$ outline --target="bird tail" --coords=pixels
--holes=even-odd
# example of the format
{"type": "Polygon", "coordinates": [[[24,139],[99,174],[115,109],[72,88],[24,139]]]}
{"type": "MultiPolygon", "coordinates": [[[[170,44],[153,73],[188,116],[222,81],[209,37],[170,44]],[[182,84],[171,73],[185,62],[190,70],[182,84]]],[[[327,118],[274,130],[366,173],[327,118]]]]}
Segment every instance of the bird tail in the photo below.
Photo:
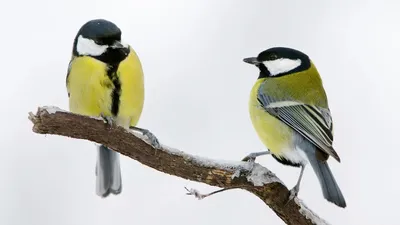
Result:
{"type": "Polygon", "coordinates": [[[111,193],[116,195],[122,192],[122,188],[121,169],[120,170],[119,154],[103,145],[98,146],[98,156],[96,166],[96,194],[102,197],[107,197],[111,193]]]}
{"type": "Polygon", "coordinates": [[[322,189],[323,195],[326,200],[335,204],[340,207],[345,208],[346,206],[346,202],[342,193],[337,183],[336,182],[327,162],[328,161],[321,161],[316,158],[315,154],[311,155],[308,157],[311,165],[318,178],[320,185],[322,189]]]}

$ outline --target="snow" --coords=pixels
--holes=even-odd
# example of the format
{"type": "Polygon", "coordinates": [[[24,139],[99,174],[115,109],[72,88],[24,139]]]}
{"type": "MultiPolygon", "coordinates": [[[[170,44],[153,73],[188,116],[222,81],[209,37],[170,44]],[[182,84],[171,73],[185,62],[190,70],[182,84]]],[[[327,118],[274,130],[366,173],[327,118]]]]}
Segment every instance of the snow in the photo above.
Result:
{"type": "MultiPolygon", "coordinates": [[[[227,170],[233,172],[232,179],[240,176],[241,172],[247,172],[248,174],[246,177],[249,182],[256,186],[262,186],[269,183],[277,182],[282,183],[273,173],[266,168],[256,163],[252,162],[237,161],[221,160],[217,160],[199,156],[195,155],[188,154],[184,152],[174,148],[165,145],[161,145],[161,149],[158,150],[164,151],[170,154],[183,157],[184,159],[193,163],[200,166],[211,168],[218,168],[223,170],[227,170]]],[[[68,112],[64,110],[54,106],[43,106],[42,109],[47,111],[49,114],[53,114],[57,112],[68,112]]],[[[149,144],[149,141],[147,137],[139,132],[127,129],[128,132],[134,135],[149,144]]],[[[96,117],[91,117],[98,120],[102,118],[96,117]]]]}
{"type": "Polygon", "coordinates": [[[249,170],[250,168],[249,164],[247,162],[222,160],[216,160],[208,158],[195,155],[188,154],[184,152],[174,148],[164,145],[162,145],[162,149],[170,154],[171,154],[183,157],[186,160],[194,163],[200,166],[202,166],[210,168],[217,168],[227,170],[234,170],[240,168],[249,170]]]}
{"type": "MultiPolygon", "coordinates": [[[[54,114],[58,112],[73,113],[55,106],[43,106],[39,108],[48,112],[46,113],[53,114],[54,114]]],[[[104,119],[100,117],[90,116],[89,116],[90,118],[98,120],[104,120],[104,119]]]]}
{"type": "MultiPolygon", "coordinates": [[[[161,144],[161,151],[164,151],[170,154],[183,157],[184,159],[193,163],[200,166],[211,168],[217,168],[233,172],[232,179],[240,176],[241,172],[249,172],[246,178],[250,182],[255,186],[262,186],[266,184],[271,183],[277,182],[282,183],[282,181],[277,177],[271,171],[264,167],[259,164],[252,162],[237,161],[221,160],[217,160],[195,155],[188,154],[175,148],[164,145],[161,144]]],[[[137,132],[132,131],[130,132],[147,143],[148,143],[147,137],[137,132]]]]}
{"type": "Polygon", "coordinates": [[[262,186],[269,183],[278,182],[283,184],[277,176],[269,170],[259,164],[255,164],[254,162],[254,166],[251,170],[251,174],[247,176],[247,180],[252,183],[253,183],[254,186],[262,186]]]}
{"type": "Polygon", "coordinates": [[[49,114],[53,114],[59,112],[66,112],[66,111],[62,109],[55,106],[44,106],[42,107],[41,108],[41,109],[46,110],[49,114]]]}
{"type": "MultiPolygon", "coordinates": [[[[266,168],[256,163],[252,162],[237,161],[223,160],[217,160],[195,155],[188,154],[180,150],[161,144],[161,151],[164,151],[170,154],[183,157],[186,160],[203,167],[213,168],[217,168],[233,172],[232,179],[240,176],[241,172],[250,172],[246,177],[249,182],[256,186],[262,186],[269,183],[277,182],[282,183],[282,181],[278,178],[270,171],[266,168]]],[[[147,143],[148,143],[147,137],[136,132],[130,132],[147,143]]]]}
{"type": "Polygon", "coordinates": [[[296,197],[294,200],[296,204],[300,206],[299,212],[307,218],[312,220],[313,222],[314,220],[314,224],[319,225],[329,225],[329,223],[321,218],[309,209],[304,203],[304,202],[296,197]]]}
{"type": "MultiPolygon", "coordinates": [[[[195,155],[188,154],[180,150],[161,144],[161,148],[160,151],[164,151],[170,154],[182,157],[186,160],[195,164],[199,166],[211,168],[216,168],[233,172],[232,179],[240,176],[241,172],[249,172],[246,177],[249,182],[256,186],[262,186],[266,184],[271,183],[277,182],[282,183],[282,181],[278,178],[272,172],[266,168],[256,163],[252,162],[237,161],[223,160],[217,160],[195,155]]],[[[130,133],[141,139],[147,143],[149,142],[147,137],[137,132],[130,130],[130,133]]]]}
{"type": "Polygon", "coordinates": [[[174,155],[181,156],[186,160],[194,163],[201,166],[212,168],[217,168],[234,172],[232,179],[239,176],[241,172],[250,172],[246,177],[249,182],[256,186],[262,186],[269,183],[277,182],[282,183],[273,173],[266,168],[256,163],[252,162],[237,161],[221,160],[217,160],[199,156],[187,154],[177,149],[162,145],[162,150],[174,155]]]}

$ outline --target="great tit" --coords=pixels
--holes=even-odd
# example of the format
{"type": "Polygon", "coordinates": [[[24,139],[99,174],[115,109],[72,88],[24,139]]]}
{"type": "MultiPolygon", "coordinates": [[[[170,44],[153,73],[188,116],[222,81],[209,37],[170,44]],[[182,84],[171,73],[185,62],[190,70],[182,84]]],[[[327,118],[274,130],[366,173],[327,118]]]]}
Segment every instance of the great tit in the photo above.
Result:
{"type": "Polygon", "coordinates": [[[261,52],[257,57],[244,58],[244,62],[254,65],[260,70],[258,78],[251,91],[249,105],[249,110],[252,123],[259,137],[269,151],[252,153],[245,158],[253,160],[260,155],[270,154],[282,164],[302,168],[297,183],[290,191],[289,200],[298,194],[302,177],[305,167],[309,162],[318,178],[325,199],[341,207],[346,207],[346,201],[328,165],[327,161],[330,155],[340,163],[340,158],[332,146],[333,138],[333,124],[327,98],[321,78],[314,64],[306,54],[294,49],[282,47],[274,47],[261,52]]]}
{"type": "MultiPolygon", "coordinates": [[[[143,129],[135,127],[138,122],[141,115],[144,103],[144,79],[141,63],[135,51],[127,44],[121,41],[121,30],[112,22],[102,19],[95,19],[87,22],[80,28],[74,40],[73,45],[72,57],[69,64],[66,80],[67,91],[69,98],[69,108],[71,112],[89,116],[100,116],[104,118],[106,122],[112,122],[117,125],[126,128],[133,128],[146,134],[151,140],[152,144],[157,145],[158,143],[154,135],[143,129]]],[[[98,155],[96,165],[96,194],[102,197],[106,197],[111,193],[116,195],[122,192],[121,172],[118,153],[101,144],[98,148],[98,155]]]]}

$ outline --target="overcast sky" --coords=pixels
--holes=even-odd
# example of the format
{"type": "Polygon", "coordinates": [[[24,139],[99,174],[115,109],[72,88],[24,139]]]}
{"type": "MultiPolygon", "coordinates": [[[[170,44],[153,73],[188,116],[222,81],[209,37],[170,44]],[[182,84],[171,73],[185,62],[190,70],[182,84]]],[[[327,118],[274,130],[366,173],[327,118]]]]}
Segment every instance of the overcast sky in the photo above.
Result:
{"type": "MultiPolygon", "coordinates": [[[[134,47],[142,62],[145,75],[146,95],[145,106],[139,125],[149,129],[165,144],[193,154],[219,159],[238,160],[250,152],[264,149],[251,125],[247,107],[250,90],[257,77],[257,69],[242,62],[242,58],[256,55],[262,50],[276,46],[285,46],[299,49],[308,54],[315,63],[323,79],[335,125],[335,147],[342,160],[340,164],[331,159],[330,166],[346,198],[348,207],[342,210],[324,199],[317,179],[310,166],[306,169],[299,196],[314,211],[333,224],[398,224],[400,154],[399,139],[399,70],[400,30],[398,26],[400,6],[394,1],[345,1],[314,1],[228,0],[199,0],[195,1],[175,0],[52,1],[48,0],[15,0],[0,8],[2,55],[1,84],[2,120],[0,170],[0,224],[9,225],[38,224],[45,225],[84,225],[137,224],[160,225],[248,224],[259,225],[284,223],[261,201],[245,191],[237,190],[222,193],[201,201],[185,195],[184,185],[206,192],[215,188],[160,173],[126,157],[122,157],[123,193],[103,200],[95,195],[95,145],[89,142],[61,137],[34,134],[31,130],[32,124],[27,118],[29,111],[36,111],[37,106],[52,105],[68,109],[65,78],[74,36],[83,23],[91,19],[104,18],[114,22],[123,30],[123,39],[134,47]]],[[[266,156],[257,160],[278,175],[291,188],[295,183],[300,170],[282,165],[270,157],[266,156]]]]}

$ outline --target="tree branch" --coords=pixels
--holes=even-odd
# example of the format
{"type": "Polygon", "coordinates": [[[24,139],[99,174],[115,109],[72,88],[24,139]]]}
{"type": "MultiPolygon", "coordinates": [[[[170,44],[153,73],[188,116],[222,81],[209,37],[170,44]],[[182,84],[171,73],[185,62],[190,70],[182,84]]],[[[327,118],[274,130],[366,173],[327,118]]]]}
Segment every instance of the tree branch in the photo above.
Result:
{"type": "Polygon", "coordinates": [[[84,139],[102,144],[145,165],[162,172],[182,178],[228,189],[238,188],[246,190],[252,193],[258,197],[267,205],[287,224],[297,225],[322,224],[328,224],[305,206],[302,201],[296,198],[285,205],[289,192],[287,188],[272,172],[258,164],[239,161],[235,162],[218,161],[188,154],[181,151],[164,146],[160,149],[155,149],[147,143],[145,137],[123,128],[106,124],[102,119],[83,116],[67,112],[55,107],[40,107],[36,114],[29,113],[29,118],[33,123],[33,132],[40,134],[54,134],[79,139],[84,139]],[[236,171],[241,171],[239,175],[236,171]]]}

